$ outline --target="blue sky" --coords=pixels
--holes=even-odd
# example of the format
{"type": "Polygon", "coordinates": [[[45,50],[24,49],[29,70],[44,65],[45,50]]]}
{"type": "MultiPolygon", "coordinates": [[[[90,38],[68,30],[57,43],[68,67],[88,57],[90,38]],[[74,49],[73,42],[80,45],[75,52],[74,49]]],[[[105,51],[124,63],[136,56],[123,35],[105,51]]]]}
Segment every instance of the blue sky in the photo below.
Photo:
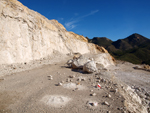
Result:
{"type": "Polygon", "coordinates": [[[138,33],[148,38],[150,38],[150,0],[18,0],[24,5],[33,10],[38,12],[43,15],[49,19],[54,19],[58,20],[61,24],[63,24],[68,31],[72,31],[80,35],[86,36],[90,38],[97,37],[106,37],[114,41],[124,38],[134,33],[138,33]]]}

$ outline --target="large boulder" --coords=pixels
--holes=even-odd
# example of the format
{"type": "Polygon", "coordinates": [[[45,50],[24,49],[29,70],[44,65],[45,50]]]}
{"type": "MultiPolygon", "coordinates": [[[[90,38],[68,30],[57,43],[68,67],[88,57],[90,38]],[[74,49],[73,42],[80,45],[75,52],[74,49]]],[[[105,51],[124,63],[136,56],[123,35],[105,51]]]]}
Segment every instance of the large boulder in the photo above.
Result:
{"type": "Polygon", "coordinates": [[[114,65],[114,58],[108,53],[101,53],[99,54],[93,56],[93,57],[96,64],[99,64],[104,66],[105,68],[111,65],[114,65]]]}
{"type": "Polygon", "coordinates": [[[85,72],[92,73],[96,71],[97,71],[96,63],[94,61],[91,61],[87,62],[83,67],[83,71],[85,72]]]}
{"type": "Polygon", "coordinates": [[[72,68],[75,69],[82,69],[85,63],[87,63],[89,61],[86,57],[82,56],[80,56],[80,57],[73,60],[72,64],[72,68]]]}

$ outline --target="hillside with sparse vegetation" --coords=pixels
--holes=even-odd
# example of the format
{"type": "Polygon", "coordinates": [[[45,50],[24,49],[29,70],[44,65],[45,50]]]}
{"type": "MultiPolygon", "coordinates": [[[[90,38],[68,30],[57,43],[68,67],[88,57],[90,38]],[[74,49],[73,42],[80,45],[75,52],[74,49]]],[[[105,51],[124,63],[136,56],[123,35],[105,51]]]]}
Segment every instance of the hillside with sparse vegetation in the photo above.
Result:
{"type": "Polygon", "coordinates": [[[150,65],[150,39],[147,38],[139,34],[135,33],[136,34],[133,34],[124,39],[120,39],[116,41],[112,41],[109,39],[105,37],[95,37],[92,39],[88,39],[89,41],[90,42],[106,48],[112,56],[119,60],[127,61],[135,64],[146,64],[150,65]]]}

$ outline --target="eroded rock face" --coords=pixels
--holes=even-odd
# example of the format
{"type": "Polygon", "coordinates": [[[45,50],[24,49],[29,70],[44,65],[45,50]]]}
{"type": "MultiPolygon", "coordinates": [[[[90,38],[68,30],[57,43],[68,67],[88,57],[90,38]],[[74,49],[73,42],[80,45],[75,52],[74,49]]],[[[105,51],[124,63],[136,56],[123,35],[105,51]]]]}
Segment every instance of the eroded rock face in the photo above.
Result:
{"type": "Polygon", "coordinates": [[[0,64],[7,64],[18,63],[29,62],[33,60],[37,60],[51,55],[54,54],[54,51],[58,51],[62,54],[74,53],[78,52],[82,54],[89,53],[107,52],[104,48],[97,46],[93,44],[89,44],[86,38],[80,35],[74,34],[76,33],[66,31],[66,30],[62,24],[58,23],[58,21],[56,20],[49,20],[40,14],[29,9],[16,0],[0,0],[0,14],[1,12],[0,21],[0,49],[1,47],[0,54],[0,64]]]}

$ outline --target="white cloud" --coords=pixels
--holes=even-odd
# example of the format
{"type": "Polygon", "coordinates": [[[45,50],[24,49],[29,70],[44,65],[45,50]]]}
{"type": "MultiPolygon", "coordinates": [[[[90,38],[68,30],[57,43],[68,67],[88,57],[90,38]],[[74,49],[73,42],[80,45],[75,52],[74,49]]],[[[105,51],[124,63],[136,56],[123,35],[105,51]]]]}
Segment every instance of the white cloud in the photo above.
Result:
{"type": "Polygon", "coordinates": [[[93,15],[98,12],[100,11],[98,10],[94,10],[96,11],[91,11],[89,14],[85,15],[84,15],[80,18],[84,18],[88,16],[93,15]]]}
{"type": "Polygon", "coordinates": [[[70,30],[76,27],[78,22],[82,20],[83,18],[93,15],[98,12],[99,12],[99,10],[95,10],[93,11],[92,11],[89,13],[85,15],[81,16],[77,18],[73,18],[69,21],[65,23],[65,27],[70,30]]]}
{"type": "Polygon", "coordinates": [[[71,30],[72,29],[76,27],[77,26],[76,23],[80,20],[76,19],[75,20],[71,20],[71,21],[65,23],[65,26],[66,28],[71,30]]]}

